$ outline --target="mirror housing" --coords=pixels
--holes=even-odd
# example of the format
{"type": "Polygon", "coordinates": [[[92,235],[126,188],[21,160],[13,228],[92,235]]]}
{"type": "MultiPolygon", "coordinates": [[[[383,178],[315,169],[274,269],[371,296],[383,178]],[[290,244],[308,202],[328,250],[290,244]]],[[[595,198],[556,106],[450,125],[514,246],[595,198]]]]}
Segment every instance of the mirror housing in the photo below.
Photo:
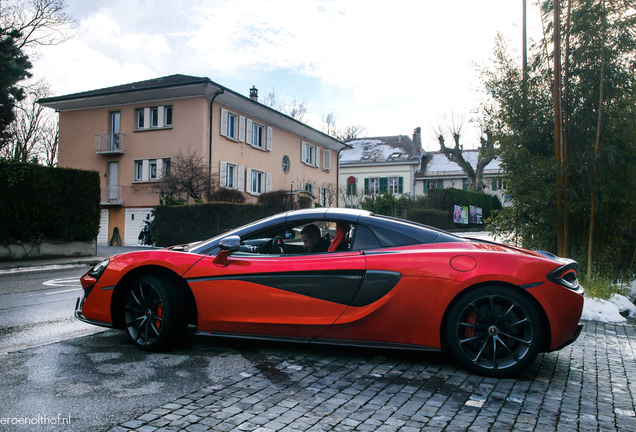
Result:
{"type": "Polygon", "coordinates": [[[239,250],[241,240],[239,236],[233,235],[235,236],[229,236],[224,238],[220,241],[218,245],[221,250],[230,253],[235,252],[239,250]]]}

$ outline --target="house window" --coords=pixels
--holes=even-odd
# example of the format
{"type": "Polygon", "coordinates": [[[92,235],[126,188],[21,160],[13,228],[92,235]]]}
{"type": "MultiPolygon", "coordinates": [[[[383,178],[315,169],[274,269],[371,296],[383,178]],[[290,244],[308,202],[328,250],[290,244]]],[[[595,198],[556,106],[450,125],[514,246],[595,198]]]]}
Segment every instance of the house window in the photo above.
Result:
{"type": "Polygon", "coordinates": [[[164,109],[164,126],[168,127],[173,125],[172,124],[172,106],[165,106],[164,109]]]}
{"type": "Polygon", "coordinates": [[[143,129],[145,124],[144,121],[144,109],[137,109],[136,112],[136,125],[137,129],[143,129]]]}
{"type": "Polygon", "coordinates": [[[309,166],[316,167],[320,167],[320,152],[317,147],[306,142],[302,142],[302,151],[301,158],[302,162],[309,166]]]}
{"type": "Polygon", "coordinates": [[[159,110],[158,107],[151,107],[150,110],[150,127],[156,128],[158,125],[159,110]]]}
{"type": "Polygon", "coordinates": [[[352,184],[347,184],[347,195],[349,196],[353,196],[357,195],[356,186],[357,180],[356,183],[352,184]]]}
{"type": "Polygon", "coordinates": [[[236,166],[232,164],[227,164],[226,166],[225,183],[225,187],[230,188],[235,188],[234,179],[235,172],[236,170],[236,166]]]}
{"type": "Polygon", "coordinates": [[[378,194],[380,191],[380,187],[379,189],[380,183],[379,178],[370,178],[369,181],[369,194],[378,194]]]}
{"type": "Polygon", "coordinates": [[[169,158],[165,159],[163,159],[163,172],[162,176],[163,178],[167,178],[170,177],[170,170],[171,162],[169,158]]]}
{"type": "Polygon", "coordinates": [[[232,138],[236,138],[236,134],[235,127],[236,129],[237,120],[236,115],[228,112],[227,119],[227,127],[226,136],[232,138]]]}
{"type": "Polygon", "coordinates": [[[399,178],[397,177],[389,177],[388,180],[388,191],[393,194],[395,194],[399,193],[399,178]]]}
{"type": "Polygon", "coordinates": [[[324,150],[323,153],[323,170],[326,171],[330,171],[331,165],[331,150],[324,150]]]}
{"type": "Polygon", "coordinates": [[[143,179],[143,161],[135,161],[135,181],[142,181],[143,179]]]}
{"type": "Polygon", "coordinates": [[[262,192],[263,175],[264,173],[259,171],[253,170],[252,169],[251,188],[251,192],[259,194],[263,193],[262,192]]]}
{"type": "Polygon", "coordinates": [[[157,178],[157,160],[155,159],[151,160],[149,160],[149,179],[152,180],[156,180],[157,178]]]}
{"type": "Polygon", "coordinates": [[[263,143],[263,134],[264,130],[263,126],[260,125],[255,123],[252,123],[252,140],[251,144],[256,147],[263,148],[264,144],[263,143]]]}

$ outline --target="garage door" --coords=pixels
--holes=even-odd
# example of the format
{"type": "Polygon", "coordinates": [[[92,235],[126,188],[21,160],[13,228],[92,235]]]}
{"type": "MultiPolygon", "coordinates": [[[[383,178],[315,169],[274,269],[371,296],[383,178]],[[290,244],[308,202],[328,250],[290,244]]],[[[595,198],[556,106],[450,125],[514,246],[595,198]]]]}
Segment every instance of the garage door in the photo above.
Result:
{"type": "Polygon", "coordinates": [[[99,232],[97,238],[97,245],[108,245],[109,223],[109,209],[102,209],[101,212],[99,232]]]}
{"type": "Polygon", "coordinates": [[[148,218],[152,221],[152,208],[143,208],[139,209],[125,209],[125,229],[124,246],[134,246],[138,245],[138,237],[144,225],[143,221],[148,218]]]}

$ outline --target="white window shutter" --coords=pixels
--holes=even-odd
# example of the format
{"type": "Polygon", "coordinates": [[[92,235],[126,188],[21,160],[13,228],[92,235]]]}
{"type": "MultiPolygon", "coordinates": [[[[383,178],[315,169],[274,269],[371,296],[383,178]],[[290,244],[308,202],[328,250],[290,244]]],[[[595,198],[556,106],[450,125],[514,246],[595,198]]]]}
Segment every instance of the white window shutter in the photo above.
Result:
{"type": "Polygon", "coordinates": [[[253,143],[253,123],[251,119],[247,119],[246,136],[246,143],[252,145],[253,143]]]}
{"type": "Polygon", "coordinates": [[[238,177],[238,181],[237,183],[239,192],[244,190],[244,166],[239,166],[237,175],[238,177]]]}
{"type": "Polygon", "coordinates": [[[220,164],[219,179],[219,183],[221,187],[226,187],[227,181],[226,177],[227,173],[227,162],[221,160],[220,164]]]}
{"type": "Polygon", "coordinates": [[[307,183],[303,181],[301,183],[301,190],[304,192],[308,191],[307,190],[307,186],[306,188],[307,183]]]}
{"type": "Polygon", "coordinates": [[[315,198],[316,196],[316,185],[314,184],[309,185],[311,186],[311,193],[315,198]]]}
{"type": "Polygon", "coordinates": [[[253,192],[252,191],[252,170],[251,168],[247,168],[246,183],[246,191],[249,193],[253,192]]]}
{"type": "Polygon", "coordinates": [[[323,206],[324,208],[325,204],[324,196],[325,194],[325,189],[324,187],[320,187],[319,192],[320,190],[319,203],[319,204],[323,206]]]}
{"type": "Polygon", "coordinates": [[[301,159],[302,163],[306,163],[307,149],[307,143],[303,141],[301,143],[301,159]]]}
{"type": "Polygon", "coordinates": [[[329,171],[331,168],[331,150],[324,150],[323,164],[323,168],[325,171],[329,171]]]}
{"type": "Polygon", "coordinates": [[[271,127],[267,127],[267,143],[266,147],[267,151],[272,151],[272,144],[273,130],[271,127]]]}
{"type": "Polygon", "coordinates": [[[272,174],[268,172],[267,174],[266,172],[266,179],[265,192],[271,192],[272,184],[272,174]]]}
{"type": "Polygon", "coordinates": [[[150,116],[150,108],[148,107],[146,108],[144,108],[144,129],[150,128],[151,123],[150,116]]]}
{"type": "Polygon", "coordinates": [[[320,166],[320,149],[317,147],[315,147],[315,166],[319,168],[320,166]]]}
{"type": "Polygon", "coordinates": [[[220,134],[227,137],[227,123],[228,111],[224,109],[221,109],[221,127],[220,134]]]}
{"type": "Polygon", "coordinates": [[[240,142],[245,142],[245,117],[241,116],[239,116],[239,126],[238,137],[240,142]]]}

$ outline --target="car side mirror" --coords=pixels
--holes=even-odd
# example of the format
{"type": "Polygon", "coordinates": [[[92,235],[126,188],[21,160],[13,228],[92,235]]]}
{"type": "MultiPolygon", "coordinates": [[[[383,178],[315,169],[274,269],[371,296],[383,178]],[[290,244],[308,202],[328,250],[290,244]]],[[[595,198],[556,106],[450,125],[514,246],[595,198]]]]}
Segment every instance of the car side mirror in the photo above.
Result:
{"type": "Polygon", "coordinates": [[[218,245],[221,250],[219,251],[217,255],[213,261],[213,265],[214,264],[221,267],[227,267],[228,257],[230,254],[239,250],[241,241],[239,236],[230,236],[221,240],[218,245]]]}
{"type": "Polygon", "coordinates": [[[219,243],[219,247],[222,251],[226,251],[230,254],[239,250],[241,240],[240,237],[235,235],[236,236],[231,236],[223,238],[219,243]]]}

